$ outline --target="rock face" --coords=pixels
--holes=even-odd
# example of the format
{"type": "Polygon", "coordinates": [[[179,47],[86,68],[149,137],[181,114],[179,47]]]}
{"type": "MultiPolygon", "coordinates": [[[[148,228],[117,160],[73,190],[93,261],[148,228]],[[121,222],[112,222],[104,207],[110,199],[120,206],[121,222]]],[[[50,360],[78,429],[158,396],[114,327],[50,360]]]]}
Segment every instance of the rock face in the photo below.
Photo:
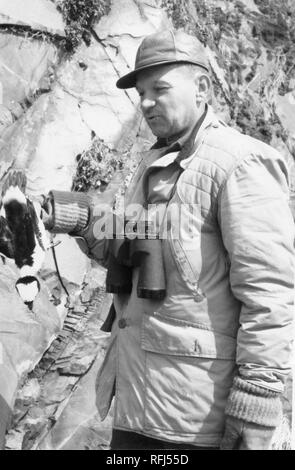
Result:
{"type": "Polygon", "coordinates": [[[2,413],[5,407],[13,408],[16,393],[19,382],[23,379],[28,371],[32,369],[41,358],[44,352],[48,347],[60,329],[62,324],[62,319],[59,313],[49,301],[50,294],[45,285],[35,302],[34,309],[31,313],[16,295],[14,286],[17,279],[17,275],[16,270],[13,265],[9,266],[9,264],[0,266],[0,380],[0,395],[1,399],[0,426],[1,433],[0,438],[0,442],[3,443],[5,429],[9,415],[3,418],[2,413]]]}
{"type": "MultiPolygon", "coordinates": [[[[294,68],[295,62],[294,31],[295,9],[293,0],[232,0],[117,0],[113,2],[90,0],[75,3],[91,9],[71,11],[71,18],[66,16],[70,1],[30,0],[0,0],[0,181],[10,167],[26,168],[29,195],[44,193],[51,189],[70,190],[74,181],[81,181],[80,170],[87,174],[87,165],[95,162],[98,178],[94,187],[106,185],[109,181],[105,176],[111,153],[123,155],[122,164],[131,158],[137,148],[148,148],[155,139],[142,121],[137,94],[133,89],[124,91],[116,89],[115,81],[133,67],[137,47],[145,35],[172,25],[194,34],[205,44],[211,66],[214,89],[213,104],[223,118],[231,125],[278,148],[284,155],[292,170],[291,186],[295,193],[294,147],[295,131],[295,87],[294,68]],[[79,26],[81,34],[80,44],[70,54],[64,48],[63,38],[69,39],[79,26]],[[108,8],[97,23],[91,24],[91,10],[108,4],[108,8]],[[86,151],[88,157],[77,167],[78,162],[86,151]],[[97,148],[107,149],[98,159],[97,148]],[[63,14],[56,7],[63,3],[63,14]]],[[[13,291],[17,273],[12,263],[0,265],[0,445],[3,440],[9,409],[13,407],[17,391],[27,373],[33,369],[61,328],[67,311],[64,296],[54,273],[55,267],[49,252],[41,275],[42,289],[33,313],[28,312],[13,291]]],[[[91,269],[91,263],[79,250],[75,242],[67,236],[60,236],[61,244],[56,248],[60,271],[73,296],[78,295],[91,269]]],[[[63,448],[64,430],[57,427],[39,448],[63,448]]],[[[81,424],[77,424],[77,431],[71,429],[71,438],[65,448],[81,440],[81,424]]],[[[83,418],[91,421],[95,408],[89,403],[83,418]]],[[[78,390],[72,406],[78,423],[77,401],[82,400],[78,390]]],[[[91,374],[85,381],[87,388],[93,381],[99,356],[91,374]]],[[[85,367],[81,352],[81,362],[77,359],[73,367],[85,367]]],[[[34,386],[34,380],[24,393],[33,394],[34,386]]],[[[40,417],[36,408],[34,421],[40,423],[40,417]]],[[[65,422],[70,423],[69,414],[64,410],[65,422]]]]}
{"type": "Polygon", "coordinates": [[[40,87],[44,91],[49,90],[49,82],[46,87],[45,79],[42,82],[43,76],[50,74],[50,67],[57,62],[57,49],[51,44],[39,41],[32,42],[31,40],[13,35],[8,33],[4,34],[0,34],[0,49],[1,65],[0,70],[1,92],[1,103],[8,107],[12,107],[14,102],[22,103],[40,87]]]}
{"type": "Polygon", "coordinates": [[[0,24],[9,24],[30,27],[33,29],[45,31],[54,34],[64,35],[65,33],[61,14],[57,10],[54,5],[50,0],[25,0],[27,1],[17,0],[10,1],[4,0],[0,0],[0,24]]]}

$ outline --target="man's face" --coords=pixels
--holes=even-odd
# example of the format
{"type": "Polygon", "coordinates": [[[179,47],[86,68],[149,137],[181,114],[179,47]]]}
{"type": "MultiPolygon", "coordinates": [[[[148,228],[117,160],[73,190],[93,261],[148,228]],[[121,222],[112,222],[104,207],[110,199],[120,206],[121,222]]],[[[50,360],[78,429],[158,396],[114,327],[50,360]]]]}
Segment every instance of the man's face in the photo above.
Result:
{"type": "Polygon", "coordinates": [[[196,86],[194,76],[177,63],[170,65],[161,65],[139,73],[137,77],[136,87],[141,99],[141,109],[146,120],[154,135],[158,137],[167,138],[177,138],[184,134],[193,127],[202,114],[196,104],[196,86]]]}

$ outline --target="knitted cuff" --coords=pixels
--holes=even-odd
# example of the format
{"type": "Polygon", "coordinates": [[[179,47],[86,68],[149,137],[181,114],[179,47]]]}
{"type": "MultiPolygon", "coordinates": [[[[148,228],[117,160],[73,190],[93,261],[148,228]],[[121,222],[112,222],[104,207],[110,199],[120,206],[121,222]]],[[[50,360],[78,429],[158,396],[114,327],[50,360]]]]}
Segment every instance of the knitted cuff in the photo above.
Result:
{"type": "Polygon", "coordinates": [[[271,427],[275,427],[279,424],[282,414],[282,405],[280,397],[280,393],[264,388],[258,386],[246,381],[239,377],[236,377],[232,386],[225,411],[225,413],[239,419],[265,426],[271,427]]]}
{"type": "Polygon", "coordinates": [[[53,227],[51,231],[55,233],[69,233],[73,234],[86,227],[89,215],[89,198],[86,194],[78,192],[72,192],[52,190],[49,194],[52,201],[53,211],[53,227]]]}

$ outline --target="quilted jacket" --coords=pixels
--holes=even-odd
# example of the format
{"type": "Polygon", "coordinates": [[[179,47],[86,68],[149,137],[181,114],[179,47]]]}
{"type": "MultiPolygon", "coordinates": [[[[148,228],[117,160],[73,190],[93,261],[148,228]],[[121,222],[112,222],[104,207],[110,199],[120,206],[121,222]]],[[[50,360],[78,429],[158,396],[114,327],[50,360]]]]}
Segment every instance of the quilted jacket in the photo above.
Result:
{"type": "MultiPolygon", "coordinates": [[[[114,428],[135,431],[151,437],[206,446],[218,446],[222,435],[226,413],[267,426],[276,426],[280,410],[279,398],[284,389],[284,382],[290,370],[292,341],[294,288],[294,225],[289,205],[289,170],[283,157],[274,149],[225,125],[210,108],[197,135],[193,152],[179,162],[183,170],[177,181],[175,190],[167,206],[178,209],[170,211],[165,234],[161,242],[166,276],[166,295],[163,301],[137,298],[138,268],[133,268],[133,288],[131,294],[113,295],[116,315],[107,352],[97,380],[97,405],[102,418],[108,414],[115,382],[114,428]]],[[[164,155],[159,149],[141,153],[138,167],[127,191],[125,204],[142,202],[146,174],[153,167],[165,168],[179,156],[177,152],[164,155]]],[[[94,219],[90,219],[86,229],[74,232],[85,239],[89,256],[101,262],[107,257],[108,239],[94,236],[94,219]]],[[[101,205],[106,197],[103,193],[96,204],[101,205]]]]}

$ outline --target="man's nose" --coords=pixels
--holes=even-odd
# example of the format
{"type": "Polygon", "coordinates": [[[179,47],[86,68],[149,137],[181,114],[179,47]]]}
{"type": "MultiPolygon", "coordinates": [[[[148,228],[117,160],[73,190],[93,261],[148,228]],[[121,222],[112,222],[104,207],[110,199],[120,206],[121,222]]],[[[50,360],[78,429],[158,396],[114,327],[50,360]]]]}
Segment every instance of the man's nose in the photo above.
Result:
{"type": "Polygon", "coordinates": [[[146,111],[154,106],[155,106],[156,102],[154,98],[146,96],[141,101],[141,107],[143,111],[146,111]]]}

